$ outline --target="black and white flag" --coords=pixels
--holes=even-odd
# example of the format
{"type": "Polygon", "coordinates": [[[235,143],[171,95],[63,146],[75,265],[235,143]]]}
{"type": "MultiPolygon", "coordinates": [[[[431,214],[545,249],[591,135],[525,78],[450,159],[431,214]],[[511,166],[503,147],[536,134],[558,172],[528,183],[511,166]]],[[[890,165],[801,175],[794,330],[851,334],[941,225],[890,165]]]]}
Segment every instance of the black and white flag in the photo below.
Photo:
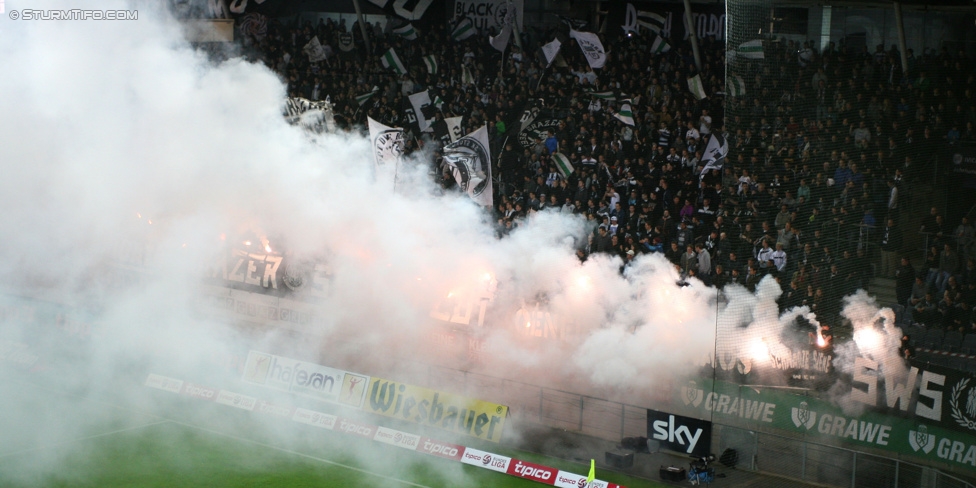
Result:
{"type": "Polygon", "coordinates": [[[327,53],[325,47],[320,42],[317,36],[314,37],[304,46],[303,51],[312,63],[318,62],[327,59],[327,53]]]}
{"type": "Polygon", "coordinates": [[[420,132],[427,132],[430,126],[430,122],[424,112],[425,108],[431,105],[431,101],[429,91],[426,90],[413,94],[408,97],[417,119],[417,122],[420,132]]]}
{"type": "Polygon", "coordinates": [[[714,169],[720,170],[723,168],[725,160],[729,152],[729,147],[726,138],[721,134],[714,132],[710,135],[709,141],[702,156],[702,162],[706,163],[701,174],[702,179],[708,172],[714,169]]]}
{"type": "Polygon", "coordinates": [[[443,152],[443,162],[449,166],[460,189],[465,192],[474,200],[481,205],[491,207],[493,203],[493,187],[491,177],[491,165],[487,126],[482,126],[481,128],[444,147],[443,152]]]}
{"type": "Polygon", "coordinates": [[[334,132],[336,128],[332,104],[328,101],[312,101],[304,98],[296,97],[286,99],[284,110],[284,115],[287,122],[293,125],[300,125],[312,133],[334,132]]]}
{"type": "Polygon", "coordinates": [[[368,124],[370,136],[370,146],[373,153],[377,180],[389,179],[392,187],[400,160],[404,151],[404,129],[387,126],[368,117],[368,124]]]}
{"type": "Polygon", "coordinates": [[[576,39],[588,62],[591,68],[596,69],[602,68],[608,59],[601,41],[598,36],[594,33],[571,30],[570,37],[576,39]]]}

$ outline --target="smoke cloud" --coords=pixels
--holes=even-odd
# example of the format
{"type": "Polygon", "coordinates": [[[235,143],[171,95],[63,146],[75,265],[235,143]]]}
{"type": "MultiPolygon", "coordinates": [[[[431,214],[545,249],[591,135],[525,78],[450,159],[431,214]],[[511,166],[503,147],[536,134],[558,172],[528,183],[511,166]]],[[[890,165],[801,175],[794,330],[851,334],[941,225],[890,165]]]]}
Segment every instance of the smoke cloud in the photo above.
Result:
{"type": "MultiPolygon", "coordinates": [[[[25,449],[89,435],[109,423],[128,425],[146,421],[142,408],[165,409],[138,387],[147,372],[160,372],[218,386],[232,376],[216,360],[259,350],[421,385],[429,379],[410,375],[409,361],[422,361],[642,405],[653,400],[654,391],[707,361],[717,342],[737,348],[719,354],[741,354],[758,341],[775,350],[779,331],[796,317],[777,315],[778,284],[766,279],[755,294],[733,286],[719,304],[716,291],[695,280],[679,287],[680,275],[660,255],[642,256],[621,274],[621,260],[596,256],[580,264],[573,251],[591,229],[580,218],[552,213],[535,214],[508,238],[497,240],[489,217],[463,194],[443,193],[431,182],[424,160],[407,162],[399,172],[396,192],[374,179],[368,140],[358,133],[311,136],[285,122],[281,113],[286,88],[272,71],[236,58],[216,65],[183,41],[179,25],[155,6],[107,1],[98,8],[139,8],[138,21],[0,21],[0,156],[5,174],[0,180],[0,220],[5,250],[0,270],[9,304],[24,299],[54,304],[91,326],[77,330],[60,321],[5,314],[0,340],[28,344],[43,355],[46,373],[55,375],[70,401],[40,404],[10,382],[0,382],[16,422],[0,424],[0,439],[25,449]],[[203,280],[219,270],[216,261],[247,239],[299,261],[326,263],[329,287],[321,297],[305,299],[316,320],[297,326],[252,320],[242,325],[236,316],[200,309],[203,280]],[[483,326],[467,326],[482,353],[474,358],[431,337],[432,312],[453,315],[460,298],[487,301],[483,326]],[[16,425],[48,425],[40,431],[16,425]]],[[[847,307],[855,325],[877,312],[847,307]]],[[[31,8],[71,8],[61,2],[32,2],[31,8]]],[[[56,459],[40,460],[36,472],[54,469],[56,459]]]]}

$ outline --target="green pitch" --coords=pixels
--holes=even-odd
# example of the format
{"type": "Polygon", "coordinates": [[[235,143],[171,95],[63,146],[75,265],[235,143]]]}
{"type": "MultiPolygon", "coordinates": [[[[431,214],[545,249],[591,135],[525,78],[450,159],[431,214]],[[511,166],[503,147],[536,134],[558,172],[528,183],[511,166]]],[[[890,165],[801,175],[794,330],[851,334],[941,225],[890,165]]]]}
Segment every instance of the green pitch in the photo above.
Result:
{"type": "MultiPolygon", "coordinates": [[[[73,412],[94,402],[76,399],[23,384],[0,384],[10,395],[0,396],[0,412],[15,412],[27,403],[36,411],[60,405],[57,409],[38,415],[0,416],[0,487],[272,487],[540,487],[544,485],[494,472],[327,431],[300,436],[284,422],[279,430],[257,432],[239,428],[248,416],[216,409],[230,418],[224,426],[197,425],[190,419],[165,418],[146,413],[121,412],[94,423],[99,426],[63,435],[56,428],[53,435],[24,441],[22,433],[47,428],[44,424],[65,414],[66,400],[73,401],[73,412]]],[[[498,446],[498,453],[584,474],[588,466],[522,452],[508,451],[498,446]]],[[[664,486],[653,482],[597,471],[600,478],[634,488],[664,486]]],[[[186,406],[198,405],[190,400],[186,406]]]]}

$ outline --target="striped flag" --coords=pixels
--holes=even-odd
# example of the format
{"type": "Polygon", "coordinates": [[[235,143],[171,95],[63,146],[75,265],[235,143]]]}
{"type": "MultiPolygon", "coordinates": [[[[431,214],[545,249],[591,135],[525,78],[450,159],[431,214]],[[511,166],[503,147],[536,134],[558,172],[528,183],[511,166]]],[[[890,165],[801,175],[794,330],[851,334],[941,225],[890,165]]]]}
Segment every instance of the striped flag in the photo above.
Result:
{"type": "Polygon", "coordinates": [[[435,95],[434,101],[433,101],[432,105],[434,105],[438,110],[442,110],[442,107],[444,103],[444,101],[439,95],[435,95]]]}
{"type": "Polygon", "coordinates": [[[568,157],[567,157],[561,153],[557,152],[552,155],[552,160],[556,167],[556,169],[563,179],[568,179],[571,174],[573,173],[574,169],[568,157]]]}
{"type": "Polygon", "coordinates": [[[432,74],[437,74],[438,69],[438,65],[436,55],[430,55],[422,57],[429,73],[432,74]]]}
{"type": "Polygon", "coordinates": [[[407,71],[392,47],[387,52],[383,54],[381,61],[385,68],[392,69],[399,75],[404,75],[407,71]]]}
{"type": "Polygon", "coordinates": [[[355,98],[359,106],[361,106],[367,101],[374,95],[379,91],[375,86],[373,90],[365,94],[357,96],[355,98]]]}
{"type": "Polygon", "coordinates": [[[638,19],[637,23],[647,29],[658,34],[663,30],[668,20],[663,15],[648,11],[638,11],[638,19]]]}
{"type": "Polygon", "coordinates": [[[753,40],[740,44],[736,54],[739,56],[749,59],[764,59],[764,54],[762,42],[761,40],[753,40]]]}
{"type": "Polygon", "coordinates": [[[695,76],[687,79],[689,89],[696,99],[700,100],[707,97],[701,81],[700,75],[696,74],[695,76]]]}
{"type": "Polygon", "coordinates": [[[626,124],[633,126],[635,125],[631,105],[628,100],[628,103],[623,103],[618,113],[614,114],[614,117],[626,124]]]}
{"type": "Polygon", "coordinates": [[[399,28],[395,29],[394,28],[392,32],[408,40],[416,40],[418,37],[418,31],[409,23],[399,28]]]}
{"type": "Polygon", "coordinates": [[[475,84],[474,78],[468,66],[466,65],[462,65],[462,77],[461,81],[462,85],[475,84]]]}
{"type": "Polygon", "coordinates": [[[746,93],[746,89],[745,84],[742,78],[736,75],[730,75],[727,81],[727,91],[731,97],[738,97],[742,96],[746,93]]]}
{"type": "Polygon", "coordinates": [[[473,21],[469,18],[464,18],[457,25],[452,32],[451,36],[454,41],[462,41],[476,34],[476,30],[474,26],[473,21]]]}
{"type": "Polygon", "coordinates": [[[652,54],[661,54],[670,51],[671,47],[662,37],[657,36],[653,42],[650,50],[652,54]]]}
{"type": "Polygon", "coordinates": [[[605,91],[603,92],[591,92],[590,95],[594,98],[605,100],[612,101],[616,100],[616,96],[613,91],[605,91]]]}

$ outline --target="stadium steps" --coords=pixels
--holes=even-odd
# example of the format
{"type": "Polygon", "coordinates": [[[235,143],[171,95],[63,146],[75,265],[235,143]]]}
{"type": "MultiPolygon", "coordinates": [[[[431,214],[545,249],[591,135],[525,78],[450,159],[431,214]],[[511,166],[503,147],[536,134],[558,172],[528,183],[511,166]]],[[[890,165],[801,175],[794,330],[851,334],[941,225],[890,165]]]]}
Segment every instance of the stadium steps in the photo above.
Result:
{"type": "Polygon", "coordinates": [[[873,277],[869,284],[869,291],[877,300],[879,305],[884,306],[890,306],[897,303],[897,298],[894,279],[879,277],[873,277]]]}

